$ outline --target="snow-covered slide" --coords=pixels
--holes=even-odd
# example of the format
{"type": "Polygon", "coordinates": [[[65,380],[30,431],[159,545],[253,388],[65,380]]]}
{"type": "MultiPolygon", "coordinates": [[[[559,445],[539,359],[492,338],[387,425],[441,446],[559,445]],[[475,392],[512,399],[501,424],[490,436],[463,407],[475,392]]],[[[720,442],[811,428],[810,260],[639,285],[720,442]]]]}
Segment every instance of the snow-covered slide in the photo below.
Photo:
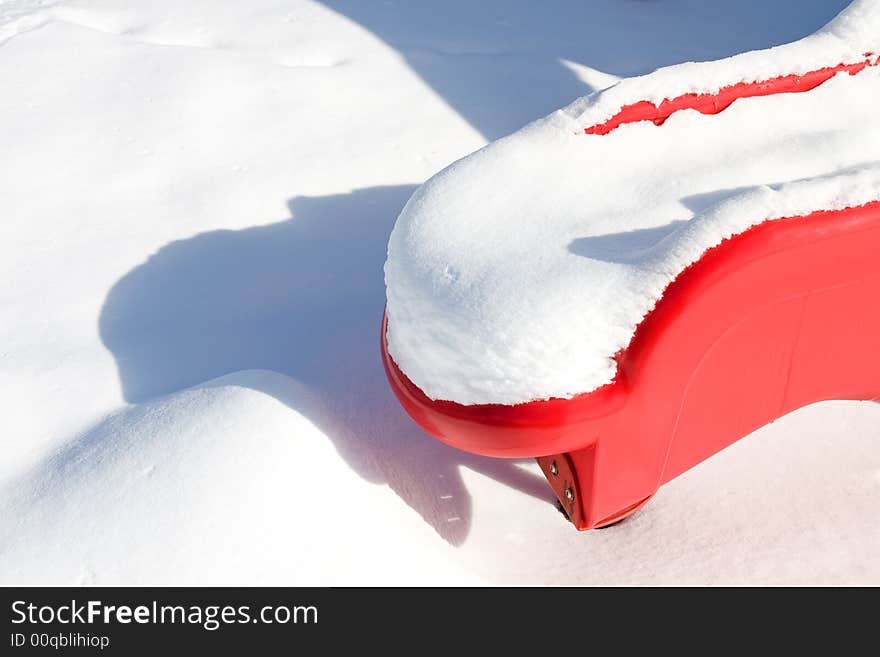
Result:
{"type": "Polygon", "coordinates": [[[382,346],[390,381],[406,410],[431,434],[462,449],[496,456],[536,456],[572,521],[581,529],[609,524],[641,507],[660,485],[767,422],[804,405],[826,399],[880,398],[880,265],[880,128],[876,108],[880,98],[880,1],[857,0],[818,33],[791,44],[715,62],[684,64],[625,81],[550,115],[446,168],[418,189],[400,215],[390,240],[386,267],[387,307],[382,346]]]}

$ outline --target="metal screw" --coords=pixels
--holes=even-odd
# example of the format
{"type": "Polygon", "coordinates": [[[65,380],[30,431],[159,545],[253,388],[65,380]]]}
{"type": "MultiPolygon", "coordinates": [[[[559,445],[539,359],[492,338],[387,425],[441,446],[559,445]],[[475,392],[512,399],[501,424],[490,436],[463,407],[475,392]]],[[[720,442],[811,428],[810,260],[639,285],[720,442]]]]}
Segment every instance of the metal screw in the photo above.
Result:
{"type": "Polygon", "coordinates": [[[573,502],[575,497],[573,489],[569,487],[565,489],[564,493],[566,498],[571,502],[573,502]]]}
{"type": "Polygon", "coordinates": [[[557,476],[558,474],[558,467],[556,461],[554,461],[556,460],[552,461],[549,468],[550,472],[553,476],[557,476]]]}

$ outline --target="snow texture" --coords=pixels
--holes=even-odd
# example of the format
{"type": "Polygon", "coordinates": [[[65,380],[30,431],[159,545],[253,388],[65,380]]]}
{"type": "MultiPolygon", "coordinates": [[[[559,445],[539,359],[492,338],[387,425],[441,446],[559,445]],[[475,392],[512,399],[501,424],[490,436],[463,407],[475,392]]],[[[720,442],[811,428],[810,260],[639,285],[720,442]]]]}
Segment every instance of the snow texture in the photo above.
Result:
{"type": "Polygon", "coordinates": [[[875,109],[880,99],[880,70],[873,66],[856,75],[842,73],[810,92],[741,99],[718,115],[704,115],[692,110],[677,112],[660,127],[648,121],[621,126],[607,135],[584,135],[582,129],[607,119],[623,106],[641,99],[661,100],[689,92],[712,92],[722,86],[865,60],[865,52],[880,51],[880,2],[856,2],[821,31],[796,43],[709,63],[675,65],[640,78],[629,79],[552,114],[448,167],[418,189],[402,212],[390,239],[386,268],[389,352],[404,373],[430,397],[466,404],[512,404],[584,394],[611,382],[616,374],[615,355],[629,344],[638,326],[676,276],[713,246],[763,221],[861,205],[880,199],[880,128],[875,109]]]}
{"type": "MultiPolygon", "coordinates": [[[[385,296],[382,267],[393,222],[419,182],[465,154],[616,79],[691,60],[709,60],[795,40],[816,30],[844,7],[846,0],[634,1],[483,2],[239,1],[0,0],[0,418],[0,584],[430,584],[481,583],[632,584],[880,584],[876,545],[880,544],[880,404],[843,402],[815,405],[768,426],[665,486],[643,511],[612,529],[580,534],[553,509],[553,495],[533,463],[484,458],[458,452],[424,435],[403,412],[387,385],[377,347],[385,296]]],[[[840,133],[837,127],[821,141],[827,156],[840,133]]],[[[602,241],[573,245],[587,254],[603,249],[602,241]]],[[[685,202],[704,209],[725,194],[685,202]]]]}

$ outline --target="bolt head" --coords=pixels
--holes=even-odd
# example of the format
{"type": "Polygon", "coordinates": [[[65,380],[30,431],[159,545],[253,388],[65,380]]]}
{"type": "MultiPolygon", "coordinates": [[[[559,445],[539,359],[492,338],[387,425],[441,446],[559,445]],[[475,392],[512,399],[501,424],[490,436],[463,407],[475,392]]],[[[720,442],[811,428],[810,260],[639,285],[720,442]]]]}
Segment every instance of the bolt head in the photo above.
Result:
{"type": "Polygon", "coordinates": [[[564,493],[566,498],[570,501],[574,501],[575,496],[572,488],[570,487],[569,487],[565,489],[564,493]]]}
{"type": "Polygon", "coordinates": [[[558,467],[556,461],[554,461],[556,460],[552,461],[549,468],[550,472],[553,476],[557,476],[558,474],[558,467]]]}

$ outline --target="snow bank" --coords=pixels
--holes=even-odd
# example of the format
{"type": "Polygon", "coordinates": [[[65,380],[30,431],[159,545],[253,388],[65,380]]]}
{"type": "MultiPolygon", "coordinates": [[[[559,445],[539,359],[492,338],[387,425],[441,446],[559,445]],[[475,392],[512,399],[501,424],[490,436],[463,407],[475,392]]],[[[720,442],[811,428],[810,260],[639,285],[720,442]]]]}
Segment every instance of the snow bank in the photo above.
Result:
{"type": "Polygon", "coordinates": [[[605,136],[584,136],[583,127],[605,119],[633,100],[668,97],[692,91],[710,91],[733,83],[861,60],[880,34],[880,3],[856,2],[822,31],[795,44],[706,64],[685,64],[631,80],[546,117],[450,166],[418,189],[401,214],[389,243],[386,271],[389,352],[406,375],[430,397],[468,404],[494,403],[511,404],[589,392],[613,380],[616,372],[613,355],[628,345],[639,323],[657,302],[668,283],[710,247],[765,220],[860,205],[880,198],[880,131],[875,110],[880,94],[880,72],[872,67],[854,76],[842,73],[811,92],[740,100],[717,116],[678,111],[661,127],[648,123],[626,125],[605,136]]]}
{"type": "Polygon", "coordinates": [[[320,430],[290,407],[315,405],[314,395],[292,379],[271,371],[244,371],[109,416],[1,493],[0,502],[0,580],[5,584],[195,584],[207,582],[232,585],[403,584],[417,580],[443,584],[479,581],[456,566],[446,553],[453,549],[435,541],[434,531],[382,489],[363,480],[341,460],[320,430]],[[426,559],[433,564],[427,572],[422,566],[426,559]]]}

